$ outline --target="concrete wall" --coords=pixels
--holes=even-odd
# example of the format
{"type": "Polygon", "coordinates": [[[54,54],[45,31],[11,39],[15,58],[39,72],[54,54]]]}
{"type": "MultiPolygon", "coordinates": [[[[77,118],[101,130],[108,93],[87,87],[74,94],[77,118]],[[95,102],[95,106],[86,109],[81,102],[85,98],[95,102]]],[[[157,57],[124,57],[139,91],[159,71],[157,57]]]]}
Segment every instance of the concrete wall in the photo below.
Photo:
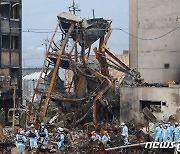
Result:
{"type": "Polygon", "coordinates": [[[163,116],[165,116],[165,119],[168,120],[170,115],[173,115],[179,122],[180,124],[180,87],[176,88],[164,87],[165,88],[159,87],[121,87],[120,90],[120,120],[123,121],[129,121],[134,120],[135,122],[144,123],[145,121],[144,116],[142,112],[141,105],[140,101],[146,101],[161,102],[160,108],[160,112],[152,112],[157,118],[159,120],[163,120],[163,116]]]}
{"type": "MultiPolygon", "coordinates": [[[[130,52],[130,68],[137,68],[140,72],[142,76],[145,80],[145,82],[158,83],[163,83],[170,80],[174,80],[176,82],[180,82],[180,63],[179,59],[180,55],[180,45],[179,41],[180,35],[180,29],[176,29],[171,33],[161,38],[153,40],[144,40],[135,38],[130,36],[129,40],[130,44],[129,50],[130,52]],[[165,64],[169,64],[169,68],[165,68],[165,64]]],[[[129,32],[135,36],[139,38],[143,38],[148,39],[155,38],[163,35],[176,28],[180,26],[180,10],[179,8],[180,4],[180,0],[130,0],[129,3],[130,16],[129,19],[129,32]]]]}

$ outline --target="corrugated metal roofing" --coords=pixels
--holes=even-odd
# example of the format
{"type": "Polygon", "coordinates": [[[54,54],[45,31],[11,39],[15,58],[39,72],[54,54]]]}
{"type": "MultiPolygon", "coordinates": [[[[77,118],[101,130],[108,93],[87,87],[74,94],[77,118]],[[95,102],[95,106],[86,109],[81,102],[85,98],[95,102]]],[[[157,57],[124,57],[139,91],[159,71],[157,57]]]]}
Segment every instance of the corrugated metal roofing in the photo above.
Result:
{"type": "Polygon", "coordinates": [[[22,77],[26,77],[24,76],[29,75],[36,72],[41,72],[42,68],[23,68],[22,71],[22,77]]]}

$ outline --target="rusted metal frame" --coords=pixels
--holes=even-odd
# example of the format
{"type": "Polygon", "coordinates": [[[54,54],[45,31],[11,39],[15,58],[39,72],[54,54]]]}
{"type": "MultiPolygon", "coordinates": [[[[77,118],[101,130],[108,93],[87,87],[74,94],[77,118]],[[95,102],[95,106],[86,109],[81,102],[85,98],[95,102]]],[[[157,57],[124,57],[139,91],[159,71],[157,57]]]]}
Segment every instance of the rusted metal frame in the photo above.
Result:
{"type": "MultiPolygon", "coordinates": [[[[56,27],[52,37],[47,51],[46,52],[46,57],[44,61],[43,65],[42,69],[43,68],[40,74],[40,76],[37,82],[35,89],[38,89],[41,79],[42,74],[43,74],[46,63],[46,60],[48,56],[48,53],[50,49],[50,47],[52,43],[56,33],[58,29],[59,23],[59,21],[56,27]]],[[[32,111],[34,100],[36,94],[34,91],[32,98],[32,100],[29,107],[29,115],[27,119],[29,123],[32,119],[31,120],[32,115],[32,111]]]]}
{"type": "Polygon", "coordinates": [[[106,76],[109,76],[109,72],[106,57],[105,59],[105,54],[103,46],[104,46],[104,37],[101,37],[100,40],[99,44],[99,48],[97,52],[98,56],[98,60],[100,65],[101,73],[106,76]]]}
{"type": "MultiPolygon", "coordinates": [[[[69,57],[73,66],[73,68],[74,66],[76,70],[77,70],[83,75],[90,78],[94,78],[96,77],[91,75],[85,74],[85,73],[80,70],[82,69],[79,69],[71,58],[72,57],[69,57]]],[[[75,72],[74,70],[73,72],[75,72]]]]}
{"type": "Polygon", "coordinates": [[[76,88],[76,92],[77,92],[81,83],[82,79],[83,78],[79,77],[76,88]]]}
{"type": "Polygon", "coordinates": [[[53,90],[55,81],[57,77],[57,73],[59,68],[61,57],[64,51],[64,49],[70,35],[70,34],[74,28],[75,23],[72,22],[70,27],[67,33],[63,42],[62,41],[62,45],[58,53],[59,53],[57,58],[55,66],[53,72],[49,88],[47,94],[45,101],[43,110],[42,117],[45,117],[46,115],[48,105],[52,90],[53,90]]]}
{"type": "Polygon", "coordinates": [[[112,51],[111,53],[110,51],[106,46],[102,47],[104,48],[106,53],[116,61],[124,68],[127,70],[130,70],[130,68],[126,65],[113,54],[112,55],[112,51]]]}
{"type": "Polygon", "coordinates": [[[39,116],[41,110],[43,99],[41,95],[41,98],[37,112],[38,116],[39,116]]]}
{"type": "Polygon", "coordinates": [[[93,107],[92,105],[93,111],[93,122],[95,126],[96,126],[98,122],[97,121],[97,100],[105,94],[109,89],[113,87],[113,84],[110,79],[106,76],[105,76],[102,74],[98,72],[96,72],[99,76],[107,80],[108,84],[106,88],[104,88],[104,90],[99,93],[95,98],[93,101],[93,107]]]}
{"type": "MultiPolygon", "coordinates": [[[[72,67],[73,74],[74,72],[73,78],[71,82],[71,87],[74,81],[74,89],[76,96],[77,94],[76,95],[77,82],[77,77],[76,73],[77,73],[75,69],[73,68],[72,67]]],[[[69,58],[71,62],[71,65],[75,66],[75,64],[73,64],[72,56],[70,55],[68,55],[69,58]]],[[[70,87],[69,90],[70,92],[70,87]]]]}
{"type": "Polygon", "coordinates": [[[93,50],[95,54],[96,58],[97,60],[98,58],[98,51],[96,46],[93,50]]]}
{"type": "Polygon", "coordinates": [[[104,45],[106,45],[112,32],[112,28],[110,27],[109,26],[108,32],[104,40],[104,45]]]}
{"type": "MultiPolygon", "coordinates": [[[[108,60],[113,63],[113,64],[121,69],[121,72],[126,73],[130,75],[135,78],[133,74],[126,70],[127,69],[121,68],[123,67],[111,60],[112,59],[107,58],[107,60],[108,60]]],[[[110,65],[109,63],[108,65],[110,65]]],[[[120,71],[119,69],[118,71],[120,71]]],[[[115,68],[114,67],[114,69],[115,69],[115,68]]],[[[116,70],[117,70],[117,69],[116,68],[116,70]]]]}
{"type": "Polygon", "coordinates": [[[79,35],[74,43],[70,52],[69,51],[69,55],[72,55],[73,50],[75,49],[80,38],[80,35],[79,35]]]}
{"type": "Polygon", "coordinates": [[[72,85],[74,81],[74,75],[71,81],[70,86],[68,92],[69,94],[71,87],[72,89],[72,85]]]}
{"type": "MultiPolygon", "coordinates": [[[[56,99],[62,101],[76,102],[79,102],[87,99],[89,97],[77,98],[64,98],[66,97],[62,98],[58,98],[51,94],[51,98],[56,99]]],[[[37,94],[38,92],[38,94],[43,96],[46,97],[46,93],[41,91],[36,91],[37,94]]]]}
{"type": "Polygon", "coordinates": [[[89,59],[91,48],[91,47],[90,45],[88,52],[87,58],[85,59],[89,59]]]}
{"type": "Polygon", "coordinates": [[[84,117],[82,117],[73,123],[72,126],[74,126],[81,122],[83,120],[91,113],[92,107],[90,107],[88,111],[82,116],[84,117]]]}

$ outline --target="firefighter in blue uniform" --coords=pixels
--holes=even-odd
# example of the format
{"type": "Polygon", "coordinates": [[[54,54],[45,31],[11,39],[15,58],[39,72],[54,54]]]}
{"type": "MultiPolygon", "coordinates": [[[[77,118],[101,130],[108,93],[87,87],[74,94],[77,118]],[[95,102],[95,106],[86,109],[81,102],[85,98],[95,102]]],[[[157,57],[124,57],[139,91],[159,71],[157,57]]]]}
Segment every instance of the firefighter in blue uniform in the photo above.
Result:
{"type": "Polygon", "coordinates": [[[33,149],[37,149],[38,147],[37,141],[39,137],[38,133],[33,124],[30,126],[30,130],[26,132],[26,135],[29,137],[30,141],[30,148],[33,149]]]}
{"type": "Polygon", "coordinates": [[[65,136],[64,129],[60,127],[56,130],[58,130],[58,135],[57,133],[56,139],[58,142],[58,148],[59,150],[63,150],[64,148],[65,136]]]}
{"type": "Polygon", "coordinates": [[[40,132],[39,131],[40,140],[41,144],[46,145],[48,144],[48,130],[45,128],[44,123],[41,123],[40,132]]]}
{"type": "Polygon", "coordinates": [[[20,149],[21,150],[21,154],[25,154],[25,144],[27,141],[26,137],[24,136],[25,132],[26,131],[22,130],[16,135],[16,147],[20,149]]]}

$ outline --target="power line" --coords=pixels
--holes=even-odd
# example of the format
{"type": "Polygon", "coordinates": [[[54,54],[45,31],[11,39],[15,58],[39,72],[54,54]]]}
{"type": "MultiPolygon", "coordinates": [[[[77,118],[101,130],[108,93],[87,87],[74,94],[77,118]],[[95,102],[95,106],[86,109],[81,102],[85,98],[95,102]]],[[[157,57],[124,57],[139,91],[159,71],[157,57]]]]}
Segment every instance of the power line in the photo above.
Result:
{"type": "MultiPolygon", "coordinates": [[[[144,38],[136,36],[126,31],[121,28],[112,28],[112,30],[119,30],[125,33],[126,34],[127,34],[132,37],[137,38],[137,39],[146,41],[151,40],[156,40],[162,38],[175,31],[176,29],[177,31],[180,27],[180,26],[178,27],[177,27],[166,33],[160,36],[152,38],[144,38]]],[[[30,31],[23,31],[26,32],[43,33],[52,33],[55,31],[48,32],[44,32],[30,31]]],[[[97,29],[100,30],[107,30],[105,29],[97,29]]],[[[60,33],[62,32],[57,32],[60,33]]]]}
{"type": "Polygon", "coordinates": [[[21,60],[37,60],[42,59],[44,58],[24,58],[21,60]]]}
{"type": "MultiPolygon", "coordinates": [[[[112,28],[112,30],[117,30],[121,31],[130,36],[136,38],[140,40],[148,41],[149,40],[156,40],[162,38],[175,31],[176,29],[177,31],[180,27],[179,25],[178,27],[177,27],[162,35],[157,37],[151,38],[144,38],[136,36],[126,31],[121,28],[112,28]]],[[[41,34],[54,33],[54,30],[51,31],[51,29],[30,29],[25,30],[25,28],[23,31],[21,28],[10,28],[10,30],[17,30],[15,29],[20,30],[22,30],[21,32],[26,33],[37,33],[41,34]],[[44,31],[45,30],[49,30],[48,31],[44,31]],[[44,30],[42,31],[40,30],[44,30]]],[[[61,33],[62,35],[62,32],[61,31],[57,31],[57,33],[61,33]]],[[[108,30],[106,29],[97,29],[100,30],[108,30]]],[[[67,30],[69,29],[65,29],[63,30],[67,30]]]]}
{"type": "MultiPolygon", "coordinates": [[[[38,31],[28,30],[24,30],[21,32],[28,33],[38,33],[42,34],[49,33],[53,33],[55,31],[46,31],[48,32],[42,31],[38,31]]],[[[60,33],[59,31],[58,33],[60,33]]]]}
{"type": "Polygon", "coordinates": [[[180,28],[180,26],[178,27],[177,27],[166,33],[160,36],[153,38],[144,38],[138,37],[129,33],[124,30],[120,28],[115,28],[113,29],[119,30],[131,36],[141,40],[156,40],[166,36],[167,35],[180,28]]]}

